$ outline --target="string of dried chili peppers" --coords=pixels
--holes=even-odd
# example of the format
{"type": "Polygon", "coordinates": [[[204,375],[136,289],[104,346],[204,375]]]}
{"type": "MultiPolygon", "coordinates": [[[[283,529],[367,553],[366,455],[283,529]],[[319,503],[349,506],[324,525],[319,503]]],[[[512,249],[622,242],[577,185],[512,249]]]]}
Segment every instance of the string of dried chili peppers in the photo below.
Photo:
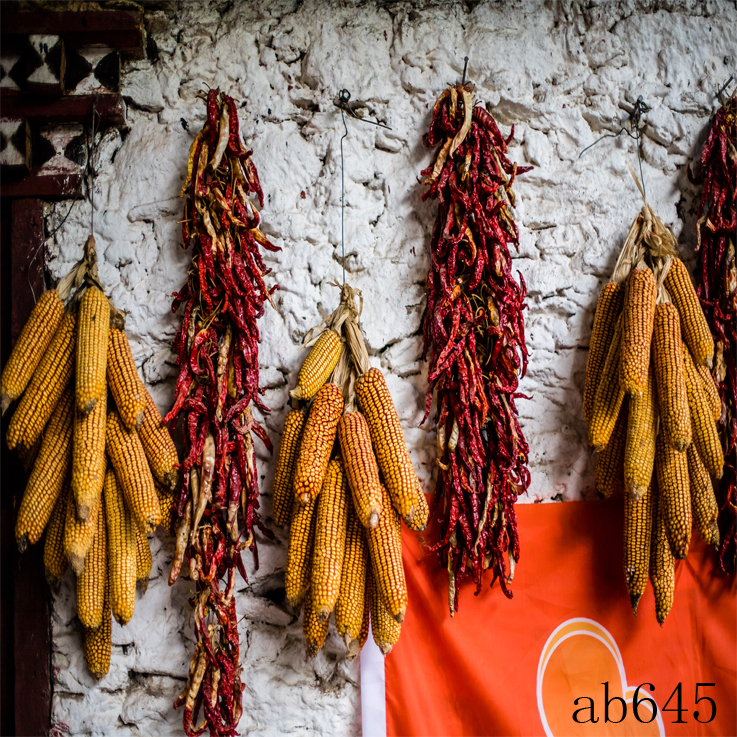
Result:
{"type": "Polygon", "coordinates": [[[515,400],[521,396],[517,385],[527,366],[523,313],[527,288],[521,275],[515,281],[508,244],[518,245],[518,232],[511,209],[514,205],[512,186],[516,176],[530,169],[510,162],[505,153],[515,130],[505,140],[491,114],[482,107],[473,107],[471,85],[446,88],[435,104],[430,128],[423,138],[426,147],[441,145],[433,164],[422,172],[429,187],[422,198],[438,199],[439,206],[431,243],[431,266],[426,285],[427,304],[423,319],[424,357],[430,354],[425,420],[429,414],[434,392],[437,397],[438,476],[435,491],[435,511],[442,509],[440,540],[433,545],[449,575],[449,605],[451,617],[457,611],[459,582],[470,575],[480,593],[484,570],[490,568],[506,596],[511,598],[510,584],[520,552],[514,502],[529,487],[528,446],[520,429],[515,400]]]}
{"type": "Polygon", "coordinates": [[[183,322],[173,344],[180,369],[173,408],[164,420],[175,426],[181,418],[185,449],[177,513],[176,548],[168,583],[175,583],[185,559],[194,585],[194,626],[197,642],[186,687],[174,707],[184,706],[183,723],[187,736],[200,735],[207,727],[212,735],[235,735],[242,710],[238,636],[234,592],[236,567],[247,581],[241,552],[248,547],[258,563],[254,526],[271,538],[258,517],[258,479],[252,434],[258,436],[271,452],[270,439],[251,415],[251,402],[263,412],[269,412],[260,400],[258,350],[260,338],[257,322],[271,293],[263,281],[267,272],[259,248],[278,251],[259,230],[259,215],[251,196],[255,194],[261,206],[264,200],[255,166],[241,143],[235,101],[218,90],[207,93],[207,124],[195,139],[190,152],[183,225],[183,246],[194,248],[187,284],[174,296],[173,311],[184,305],[183,322]],[[194,726],[202,708],[205,716],[200,726],[194,726]]]}
{"type": "Polygon", "coordinates": [[[697,247],[698,251],[697,292],[716,344],[716,355],[713,375],[723,403],[719,426],[724,450],[725,466],[718,493],[720,539],[720,565],[723,571],[735,570],[737,560],[737,368],[735,364],[735,352],[737,348],[737,267],[735,263],[737,219],[737,96],[732,96],[715,115],[700,159],[703,173],[703,191],[697,214],[697,247]]]}

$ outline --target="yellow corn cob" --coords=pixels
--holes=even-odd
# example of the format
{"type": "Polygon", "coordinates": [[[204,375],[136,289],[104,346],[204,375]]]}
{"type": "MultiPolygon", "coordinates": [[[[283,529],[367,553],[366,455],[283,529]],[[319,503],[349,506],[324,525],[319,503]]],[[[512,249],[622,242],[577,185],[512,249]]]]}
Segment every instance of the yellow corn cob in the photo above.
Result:
{"type": "Polygon", "coordinates": [[[629,494],[625,494],[624,535],[624,564],[625,580],[627,585],[633,612],[636,616],[640,599],[646,588],[649,571],[653,521],[655,513],[656,494],[652,478],[644,492],[636,500],[629,494]]]}
{"type": "Polygon", "coordinates": [[[76,318],[74,314],[67,314],[63,318],[60,326],[43,355],[17,408],[8,426],[6,441],[11,450],[20,445],[31,448],[40,436],[55,407],[72,378],[74,370],[74,355],[76,318]]]}
{"type": "Polygon", "coordinates": [[[136,582],[140,584],[141,590],[141,594],[145,595],[148,587],[149,579],[152,566],[152,557],[149,542],[145,533],[136,525],[136,582]]]}
{"type": "Polygon", "coordinates": [[[112,410],[108,415],[106,427],[107,451],[116,474],[117,479],[136,524],[148,533],[153,531],[161,520],[161,513],[154,483],[141,442],[137,434],[126,429],[117,411],[112,410]]]}
{"type": "Polygon", "coordinates": [[[326,329],[320,336],[303,363],[298,375],[296,388],[290,392],[291,397],[307,401],[312,398],[328,379],[338,362],[341,350],[341,341],[338,333],[331,329],[326,329]]]}
{"type": "Polygon", "coordinates": [[[294,499],[292,485],[297,457],[304,424],[304,414],[299,410],[291,410],[287,415],[284,422],[280,447],[273,485],[272,500],[274,521],[277,525],[282,526],[290,522],[294,499]]]}
{"type": "Polygon", "coordinates": [[[655,464],[660,500],[668,539],[675,557],[681,559],[686,557],[690,541],[692,522],[692,517],[688,466],[686,452],[678,452],[666,442],[662,433],[658,433],[656,444],[656,457],[655,464]]]}
{"type": "Polygon", "coordinates": [[[401,634],[401,624],[393,618],[380,594],[379,588],[376,584],[372,574],[368,587],[368,592],[370,603],[370,619],[373,638],[383,655],[388,655],[396,644],[401,634]]]}
{"type": "Polygon", "coordinates": [[[1,407],[3,415],[11,403],[22,395],[42,357],[52,340],[62,321],[64,310],[63,304],[56,290],[48,290],[41,295],[22,330],[2,373],[1,384],[1,407]]]}
{"type": "Polygon", "coordinates": [[[590,339],[583,396],[583,415],[586,422],[590,424],[592,415],[595,396],[619,316],[622,310],[625,290],[621,285],[609,281],[602,290],[597,305],[590,339]]]}
{"type": "Polygon", "coordinates": [[[589,427],[589,442],[595,451],[600,451],[607,445],[613,431],[625,394],[619,380],[619,364],[621,357],[622,314],[618,319],[598,386],[595,395],[589,427]]]}
{"type": "Polygon", "coordinates": [[[101,626],[103,614],[105,594],[108,573],[107,556],[107,540],[105,514],[98,513],[95,533],[92,545],[85,560],[84,570],[77,578],[77,587],[76,592],[78,617],[85,628],[94,629],[101,626]]]}
{"type": "Polygon", "coordinates": [[[318,616],[317,612],[313,599],[312,590],[309,589],[305,597],[305,603],[303,613],[303,629],[306,645],[306,653],[308,658],[314,658],[323,646],[328,632],[329,624],[329,620],[321,621],[318,616]]]}
{"type": "Polygon", "coordinates": [[[402,559],[400,518],[389,500],[387,491],[382,484],[383,500],[383,510],[377,527],[367,531],[367,538],[373,579],[390,614],[399,622],[403,622],[408,601],[408,597],[402,559]]]}
{"type": "Polygon", "coordinates": [[[609,498],[616,491],[622,491],[624,484],[624,466],[625,450],[628,420],[628,409],[626,401],[621,410],[608,444],[596,454],[595,467],[595,488],[602,498],[609,498]]]}
{"type": "Polygon", "coordinates": [[[155,403],[149,393],[145,390],[145,407],[143,423],[137,431],[153,476],[169,489],[173,490],[177,487],[179,473],[178,469],[179,461],[176,447],[166,427],[155,403]]]}
{"type": "Polygon", "coordinates": [[[357,648],[352,656],[350,652],[350,646],[346,659],[351,660],[357,656],[363,648],[367,640],[370,623],[370,615],[371,607],[370,592],[368,587],[370,582],[370,571],[367,571],[366,584],[364,595],[364,609],[362,622],[357,641],[357,648]]]}
{"type": "Polygon", "coordinates": [[[64,530],[64,554],[75,573],[79,576],[84,569],[84,564],[87,554],[91,548],[97,526],[97,517],[100,512],[101,502],[99,498],[91,505],[87,519],[82,521],[77,518],[73,492],[68,498],[64,530]]]}
{"type": "Polygon", "coordinates": [[[92,506],[100,497],[104,480],[106,464],[105,456],[106,440],[106,410],[107,398],[104,394],[90,413],[84,415],[77,410],[75,411],[74,426],[72,477],[72,489],[76,506],[77,517],[81,520],[86,520],[92,506]]]}
{"type": "Polygon", "coordinates": [[[155,487],[161,513],[161,518],[159,524],[159,528],[163,529],[169,534],[173,534],[174,524],[177,519],[174,494],[154,478],[155,487]]]}
{"type": "Polygon", "coordinates": [[[338,434],[341,452],[357,516],[364,527],[373,528],[377,526],[382,512],[382,494],[378,468],[371,442],[368,425],[363,415],[358,412],[350,412],[343,415],[338,426],[338,434]]]}
{"type": "Polygon", "coordinates": [[[720,421],[722,410],[722,402],[717,388],[711,373],[708,367],[703,365],[696,365],[695,367],[702,381],[702,387],[706,395],[711,412],[712,418],[716,423],[720,421]]]}
{"type": "Polygon", "coordinates": [[[301,504],[305,504],[310,500],[315,500],[321,488],[334,443],[336,430],[343,408],[343,397],[339,388],[333,382],[322,386],[317,392],[304,428],[298,457],[296,462],[293,484],[295,497],[301,504]]]}
{"type": "Polygon", "coordinates": [[[109,671],[111,652],[111,643],[112,627],[110,602],[108,592],[109,584],[106,588],[101,626],[95,629],[84,629],[84,641],[85,657],[88,669],[99,680],[109,671]]]}
{"type": "Polygon", "coordinates": [[[310,583],[315,524],[314,524],[316,500],[311,500],[305,505],[301,505],[295,499],[290,529],[285,580],[286,597],[293,607],[297,607],[302,603],[310,583]]]}
{"type": "Polygon", "coordinates": [[[656,514],[652,532],[652,546],[650,558],[650,580],[654,591],[657,622],[662,625],[672,606],[675,586],[675,560],[668,540],[664,515],[661,505],[662,501],[662,496],[658,492],[655,504],[656,514]]]}
{"type": "MultiPolygon", "coordinates": [[[[365,417],[369,428],[371,440],[383,478],[395,507],[407,525],[412,525],[414,517],[421,503],[418,497],[421,492],[418,479],[409,456],[398,416],[383,374],[379,369],[372,367],[355,381],[355,393],[359,408],[365,417]]],[[[424,529],[426,521],[415,525],[424,529]]]]}
{"type": "Polygon", "coordinates": [[[47,528],[44,549],[44,563],[46,579],[50,585],[56,585],[63,577],[66,572],[68,564],[64,551],[64,530],[68,499],[71,492],[69,479],[67,478],[62,491],[55,505],[47,528]]]}
{"type": "Polygon", "coordinates": [[[720,535],[717,520],[719,511],[710,476],[703,463],[693,442],[687,451],[687,455],[690,486],[692,511],[696,527],[704,541],[708,544],[718,549],[720,540],[720,535]]]}
{"type": "Polygon", "coordinates": [[[626,443],[624,461],[624,475],[626,489],[635,501],[639,499],[647,492],[651,482],[654,466],[657,425],[657,405],[655,393],[655,383],[652,370],[649,370],[645,390],[641,396],[634,396],[629,399],[626,443]]]}
{"type": "Polygon", "coordinates": [[[107,379],[109,387],[119,413],[126,427],[130,430],[137,430],[143,422],[147,392],[139,376],[133,357],[129,342],[125,332],[114,328],[109,330],[107,360],[107,379]]]}
{"type": "Polygon", "coordinates": [[[78,411],[84,415],[89,414],[107,392],[106,371],[110,314],[109,303],[103,292],[92,285],[87,290],[81,300],[79,309],[76,351],[76,403],[78,411]]]}
{"type": "Polygon", "coordinates": [[[674,257],[664,283],[672,301],[678,312],[684,339],[689,348],[694,359],[697,364],[712,367],[714,354],[714,342],[709,327],[687,270],[685,266],[680,259],[674,257]]]}
{"type": "Polygon", "coordinates": [[[343,639],[348,650],[348,656],[352,658],[358,653],[358,646],[365,607],[366,580],[368,565],[368,553],[364,530],[358,519],[350,497],[348,497],[347,523],[344,556],[341,572],[340,593],[335,606],[335,620],[337,632],[343,639]]]}
{"type": "Polygon", "coordinates": [[[694,365],[690,352],[686,348],[683,352],[683,362],[693,440],[699,455],[710,474],[718,480],[723,475],[724,458],[722,448],[716,424],[709,407],[709,402],[700,377],[694,365]]]}
{"type": "Polygon", "coordinates": [[[418,480],[417,491],[417,510],[413,518],[412,522],[407,524],[407,527],[411,530],[417,532],[424,530],[427,525],[429,518],[429,508],[427,500],[418,480]]]}
{"type": "Polygon", "coordinates": [[[347,521],[347,505],[348,485],[339,460],[331,460],[317,502],[317,509],[311,579],[312,604],[320,621],[327,621],[336,603],[340,590],[341,574],[344,557],[347,521]]]}
{"type": "Polygon", "coordinates": [[[122,625],[127,624],[133,616],[135,601],[136,575],[136,526],[114,472],[109,468],[105,476],[104,495],[105,514],[107,522],[108,546],[108,564],[110,587],[110,600],[113,616],[122,625]]]}
{"type": "Polygon", "coordinates": [[[16,540],[20,551],[24,552],[28,544],[35,544],[40,538],[63,488],[69,469],[71,460],[73,416],[74,412],[73,397],[71,391],[66,391],[58,403],[43,435],[43,441],[24,493],[18,514],[15,529],[16,540]]]}
{"type": "Polygon", "coordinates": [[[654,368],[661,423],[661,430],[667,443],[678,451],[685,451],[692,439],[692,433],[684,369],[684,364],[680,324],[677,310],[672,303],[662,303],[657,305],[654,325],[653,346],[654,368]]]}
{"type": "Polygon", "coordinates": [[[627,394],[640,395],[645,389],[650,359],[650,350],[656,301],[657,283],[652,271],[646,266],[639,266],[630,273],[627,284],[624,302],[622,334],[622,357],[620,367],[620,383],[627,394]]]}

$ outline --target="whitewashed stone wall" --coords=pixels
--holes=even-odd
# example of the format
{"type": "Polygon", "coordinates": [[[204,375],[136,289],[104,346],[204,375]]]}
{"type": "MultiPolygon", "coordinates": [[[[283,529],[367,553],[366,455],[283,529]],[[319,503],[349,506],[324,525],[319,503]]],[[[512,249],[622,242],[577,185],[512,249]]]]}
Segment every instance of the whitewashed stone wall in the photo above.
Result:
{"type": "MultiPolygon", "coordinates": [[[[328,283],[340,276],[340,115],[333,102],[343,86],[391,131],[349,121],[346,142],[346,276],[365,296],[363,323],[374,364],[385,369],[416,466],[428,491],[435,448],[432,427],[420,427],[426,382],[418,334],[434,204],[420,202],[419,172],[431,159],[420,138],[429,125],[431,105],[447,83],[459,80],[466,54],[479,99],[490,104],[504,131],[515,124],[514,160],[536,166],[515,185],[522,245],[515,262],[528,284],[527,332],[531,366],[522,387],[532,400],[519,402],[533,479],[527,501],[579,499],[590,491],[593,471],[581,414],[581,392],[593,307],[641,202],[627,168],[637,168],[636,147],[628,137],[608,138],[579,158],[580,151],[605,132],[617,132],[640,94],[648,105],[642,166],[650,204],[679,237],[686,257],[693,249],[694,190],[686,181],[685,166],[700,148],[715,101],[714,90],[735,70],[736,3],[707,0],[483,3],[336,2],[265,0],[258,2],[164,2],[147,5],[148,59],[127,64],[122,76],[129,126],[105,132],[96,155],[95,225],[101,277],[117,306],[126,312],[135,359],[162,409],[171,404],[175,371],[169,346],[180,318],[170,312],[170,294],[183,284],[190,256],[180,248],[181,189],[190,142],[203,123],[204,107],[196,93],[215,85],[246,103],[240,112],[243,134],[258,168],[265,193],[264,230],[284,250],[267,258],[281,289],[262,322],[262,381],[272,413],[265,422],[276,444],[286,408],[287,392],[302,359],[299,344],[304,332],[335,308],[338,291],[328,283]]],[[[193,643],[186,581],[170,589],[166,581],[173,545],[159,532],[152,540],[154,563],[149,589],[127,628],[114,627],[110,675],[96,684],[84,667],[72,579],[67,577],[54,600],[53,639],[55,734],[181,734],[180,715],[170,704],[182,687],[193,643]]],[[[276,543],[260,542],[261,567],[238,592],[245,684],[242,734],[348,735],[360,733],[359,668],[345,661],[335,634],[315,661],[304,660],[301,624],[282,602],[286,535],[278,530],[276,543]]],[[[69,217],[48,243],[48,270],[55,281],[78,259],[89,228],[89,205],[61,203],[48,207],[48,232],[69,217]]],[[[268,524],[273,461],[261,452],[262,510],[268,524]]]]}

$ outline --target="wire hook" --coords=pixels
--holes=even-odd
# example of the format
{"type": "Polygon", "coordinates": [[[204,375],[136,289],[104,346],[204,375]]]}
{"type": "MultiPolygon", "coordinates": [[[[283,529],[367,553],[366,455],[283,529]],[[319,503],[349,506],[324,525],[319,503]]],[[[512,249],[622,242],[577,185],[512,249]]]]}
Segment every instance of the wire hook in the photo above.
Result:
{"type": "Polygon", "coordinates": [[[464,86],[466,81],[466,76],[469,59],[469,57],[465,55],[464,60],[464,66],[462,78],[461,86],[464,86]]]}

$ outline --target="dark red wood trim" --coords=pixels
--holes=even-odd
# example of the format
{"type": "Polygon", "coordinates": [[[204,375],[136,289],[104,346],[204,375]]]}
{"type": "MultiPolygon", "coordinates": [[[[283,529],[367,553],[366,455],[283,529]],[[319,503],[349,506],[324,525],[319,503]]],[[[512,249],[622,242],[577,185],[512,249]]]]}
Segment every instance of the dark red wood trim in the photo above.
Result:
{"type": "Polygon", "coordinates": [[[121,95],[117,94],[81,95],[69,95],[49,100],[35,97],[28,97],[13,90],[0,90],[0,108],[3,118],[34,120],[41,120],[45,123],[62,123],[85,122],[90,121],[94,107],[102,124],[116,126],[125,125],[125,104],[121,95]]]}
{"type": "MultiPolygon", "coordinates": [[[[15,573],[14,605],[15,735],[47,735],[50,729],[51,709],[51,650],[49,598],[43,567],[43,545],[37,544],[19,558],[15,573]]],[[[14,343],[35,303],[43,288],[44,238],[43,203],[36,199],[14,200],[12,207],[10,257],[12,301],[10,327],[11,336],[14,343]]],[[[10,481],[16,504],[23,491],[24,475],[17,460],[9,470],[13,476],[9,479],[3,469],[3,481],[10,481]]]]}
{"type": "Polygon", "coordinates": [[[81,172],[71,172],[67,174],[45,173],[43,169],[33,169],[26,176],[15,181],[5,181],[9,178],[4,176],[0,189],[0,197],[4,198],[13,197],[35,197],[47,199],[81,197],[83,193],[83,177],[81,172]]]}
{"type": "MultiPolygon", "coordinates": [[[[98,33],[127,33],[133,41],[132,46],[142,45],[141,26],[141,13],[137,11],[115,10],[60,11],[33,11],[6,10],[2,15],[2,35],[53,34],[51,35],[86,34],[88,43],[100,43],[98,33]]],[[[116,48],[127,48],[130,47],[116,44],[116,48]]]]}

